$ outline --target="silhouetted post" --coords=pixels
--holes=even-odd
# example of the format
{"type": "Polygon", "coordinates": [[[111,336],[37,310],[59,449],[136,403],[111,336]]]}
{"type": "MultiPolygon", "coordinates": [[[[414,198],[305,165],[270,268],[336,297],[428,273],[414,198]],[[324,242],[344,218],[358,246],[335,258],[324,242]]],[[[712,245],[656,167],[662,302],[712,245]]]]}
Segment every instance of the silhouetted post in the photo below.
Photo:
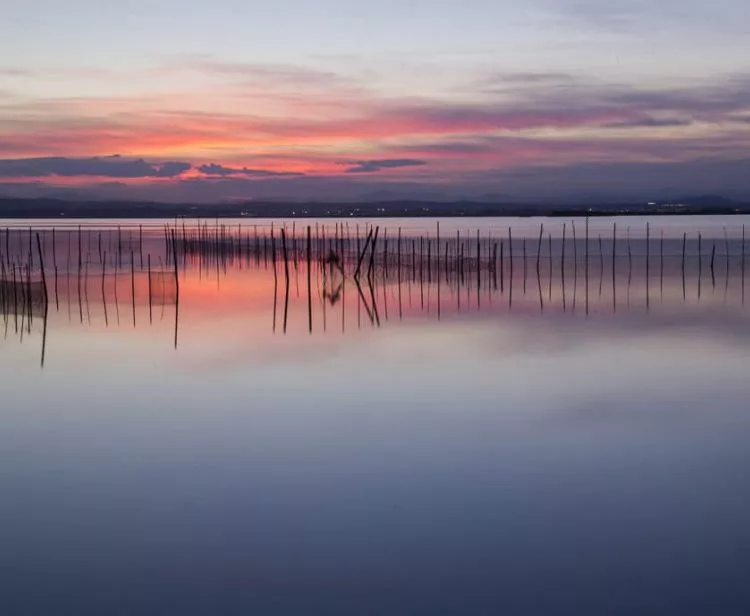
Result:
{"type": "Polygon", "coordinates": [[[501,293],[504,293],[505,279],[504,248],[504,242],[502,239],[500,242],[500,285],[501,293]]]}
{"type": "Polygon", "coordinates": [[[509,283],[512,290],[513,278],[513,252],[512,231],[510,225],[508,228],[509,266],[509,283]]]}
{"type": "Polygon", "coordinates": [[[460,247],[460,283],[462,286],[464,282],[465,262],[465,258],[464,251],[465,245],[462,240],[460,247]]]}
{"type": "Polygon", "coordinates": [[[271,244],[271,256],[272,264],[275,271],[276,267],[276,246],[275,235],[273,227],[273,223],[272,222],[271,234],[270,238],[271,244]]]}
{"type": "Polygon", "coordinates": [[[544,224],[542,222],[540,225],[540,231],[538,245],[536,267],[538,278],[540,275],[540,271],[541,257],[543,237],[544,228],[544,224]]]}
{"type": "Polygon", "coordinates": [[[493,252],[491,268],[493,280],[493,284],[495,291],[497,288],[497,255],[498,247],[497,242],[493,242],[493,252]]]}
{"type": "Polygon", "coordinates": [[[41,245],[41,241],[39,233],[36,233],[37,247],[40,263],[41,272],[43,284],[43,290],[45,303],[45,307],[47,306],[49,301],[47,284],[43,253],[41,245]]]}
{"type": "Polygon", "coordinates": [[[585,251],[585,257],[586,261],[585,266],[585,275],[586,279],[585,284],[585,293],[586,313],[588,316],[589,310],[589,254],[590,250],[589,241],[589,218],[590,217],[586,216],[585,223],[585,240],[586,244],[585,251]]]}
{"type": "Polygon", "coordinates": [[[682,254],[682,258],[681,263],[683,274],[684,275],[686,267],[686,260],[687,238],[687,233],[685,232],[683,233],[682,254]]]}
{"type": "Polygon", "coordinates": [[[602,289],[604,286],[604,246],[602,243],[602,236],[600,232],[599,237],[599,297],[603,296],[602,295],[602,289]]]}
{"type": "Polygon", "coordinates": [[[398,231],[397,248],[397,266],[399,277],[399,282],[401,275],[401,261],[402,239],[402,229],[399,225],[398,231]]]}
{"type": "Polygon", "coordinates": [[[716,249],[716,245],[715,240],[712,245],[712,250],[710,264],[710,268],[713,286],[715,286],[715,263],[716,249]]]}
{"type": "Polygon", "coordinates": [[[177,262],[177,257],[175,241],[175,233],[172,229],[172,254],[174,262],[174,274],[176,289],[176,293],[179,301],[179,280],[177,262]]]}
{"type": "MultiPolygon", "coordinates": [[[[366,238],[364,246],[359,254],[359,256],[356,270],[353,278],[358,279],[363,261],[366,253],[373,234],[373,230],[371,228],[366,238]]],[[[308,259],[310,253],[308,249],[308,259]]]]}
{"type": "Polygon", "coordinates": [[[149,321],[151,325],[153,323],[152,312],[152,280],[151,257],[150,252],[147,256],[148,278],[148,284],[149,306],[149,321]]]}
{"type": "Polygon", "coordinates": [[[7,325],[8,312],[6,302],[6,290],[8,287],[8,281],[6,277],[5,258],[3,255],[0,255],[0,291],[2,295],[2,303],[3,315],[7,325]]]}
{"type": "MultiPolygon", "coordinates": [[[[143,267],[143,235],[142,224],[139,224],[139,244],[140,260],[140,264],[141,270],[143,267]]],[[[185,223],[183,218],[183,250],[185,250],[185,223]]]]}
{"type": "Polygon", "coordinates": [[[376,251],[377,241],[379,233],[379,226],[377,226],[375,230],[375,234],[373,235],[372,242],[370,258],[368,269],[368,280],[372,281],[371,280],[372,275],[374,267],[376,251]]]}
{"type": "Polygon", "coordinates": [[[632,253],[631,236],[630,227],[628,227],[627,232],[627,245],[628,257],[629,279],[632,273],[632,253]]]}
{"type": "Polygon", "coordinates": [[[682,274],[683,296],[683,300],[686,300],[686,258],[687,238],[687,234],[685,231],[683,235],[682,253],[681,270],[682,274]]]}
{"type": "Polygon", "coordinates": [[[307,244],[306,248],[307,266],[307,280],[308,302],[308,311],[309,333],[312,334],[313,327],[312,316],[312,305],[311,282],[311,269],[312,251],[311,228],[309,224],[307,227],[307,244]]]}
{"type": "Polygon", "coordinates": [[[431,266],[432,262],[431,253],[431,247],[432,241],[428,233],[427,240],[427,256],[428,278],[428,283],[432,284],[432,273],[431,266]]]}
{"type": "Polygon", "coordinates": [[[742,244],[741,267],[741,273],[742,281],[741,285],[742,291],[742,302],[744,306],[745,290],[745,274],[746,262],[745,239],[745,226],[743,223],[742,228],[742,244]]]}
{"type": "Polygon", "coordinates": [[[105,319],[105,326],[109,327],[108,326],[108,317],[106,300],[105,289],[106,262],[107,251],[106,250],[103,252],[102,265],[101,288],[103,307],[105,319]]]}
{"type": "Polygon", "coordinates": [[[479,291],[481,284],[481,246],[480,233],[480,229],[477,229],[477,290],[479,291]]]}
{"type": "Polygon", "coordinates": [[[411,238],[411,270],[412,279],[413,281],[417,274],[417,241],[415,238],[411,238]]]}
{"type": "Polygon", "coordinates": [[[650,224],[648,221],[646,224],[646,278],[647,298],[648,302],[648,291],[650,279],[650,224]]]}
{"type": "Polygon", "coordinates": [[[660,291],[663,299],[664,281],[664,232],[662,229],[660,239],[660,291]]]}
{"type": "MultiPolygon", "coordinates": [[[[284,227],[282,227],[281,230],[282,246],[284,259],[285,275],[287,286],[288,287],[289,281],[289,267],[287,247],[286,235],[284,227]]],[[[287,289],[288,294],[288,288],[287,289]]]]}
{"type": "Polygon", "coordinates": [[[457,290],[460,288],[460,282],[459,273],[463,272],[462,256],[460,253],[460,248],[462,244],[460,240],[460,230],[456,230],[456,262],[455,266],[456,272],[457,290]]]}
{"type": "Polygon", "coordinates": [[[387,231],[387,227],[384,227],[383,239],[384,253],[384,258],[383,256],[384,264],[384,271],[385,279],[387,282],[388,274],[388,246],[387,231]]]}
{"type": "MultiPolygon", "coordinates": [[[[33,321],[32,298],[31,275],[31,263],[30,261],[26,268],[26,290],[27,298],[28,320],[28,332],[31,333],[31,326],[33,321]]],[[[31,251],[29,256],[31,257],[31,251]]],[[[31,245],[29,248],[31,249],[31,245]]]]}
{"type": "MultiPolygon", "coordinates": [[[[438,282],[440,282],[440,258],[441,254],[440,247],[440,225],[439,221],[436,221],[436,261],[438,282]]],[[[438,306],[440,306],[440,296],[438,292],[438,306]]]]}
{"type": "Polygon", "coordinates": [[[698,252],[699,274],[699,280],[702,279],[702,235],[700,231],[698,234],[698,252]]]}
{"type": "Polygon", "coordinates": [[[729,269],[730,251],[729,240],[726,226],[723,228],[725,241],[726,273],[727,281],[729,277],[729,269]]]}
{"type": "Polygon", "coordinates": [[[16,267],[14,263],[12,266],[12,281],[14,309],[14,316],[16,332],[18,329],[18,293],[16,271],[16,267]]]}
{"type": "MultiPolygon", "coordinates": [[[[553,244],[552,235],[551,231],[548,235],[548,253],[549,263],[550,281],[550,285],[551,285],[553,274],[552,270],[553,268],[553,244]]],[[[551,302],[551,296],[550,299],[551,302]]]]}
{"type": "Polygon", "coordinates": [[[178,331],[179,309],[180,295],[179,280],[175,239],[176,235],[174,230],[172,230],[172,253],[174,264],[174,274],[176,289],[175,314],[174,348],[177,349],[178,339],[178,331]]]}
{"type": "Polygon", "coordinates": [[[131,248],[131,291],[132,307],[133,323],[134,329],[136,326],[136,314],[135,291],[135,277],[134,256],[134,252],[131,248]]]}

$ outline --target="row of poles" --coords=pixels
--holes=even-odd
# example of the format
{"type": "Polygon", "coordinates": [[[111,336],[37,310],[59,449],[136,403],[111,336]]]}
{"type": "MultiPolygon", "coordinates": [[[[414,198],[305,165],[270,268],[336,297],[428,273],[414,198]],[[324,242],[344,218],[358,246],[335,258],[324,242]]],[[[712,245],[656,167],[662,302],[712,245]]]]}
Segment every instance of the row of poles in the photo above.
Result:
{"type": "MultiPolygon", "coordinates": [[[[515,263],[520,257],[524,271],[524,285],[529,267],[535,262],[538,276],[544,259],[553,260],[553,237],[541,222],[537,241],[529,246],[529,238],[514,239],[512,226],[507,228],[507,236],[495,238],[477,231],[475,239],[456,232],[455,237],[441,237],[439,221],[434,235],[406,236],[400,227],[389,239],[387,227],[367,225],[360,234],[360,227],[335,223],[333,232],[323,224],[306,225],[299,234],[295,224],[265,229],[202,223],[187,225],[183,219],[182,224],[163,225],[163,246],[159,251],[159,272],[171,271],[174,278],[175,303],[179,305],[179,267],[185,268],[188,257],[215,262],[217,269],[229,259],[242,258],[247,262],[273,264],[275,277],[277,265],[282,264],[288,294],[291,264],[297,269],[303,259],[308,265],[308,301],[311,315],[311,263],[317,263],[324,271],[338,272],[343,279],[365,280],[370,287],[374,278],[389,279],[390,271],[395,270],[400,278],[404,269],[410,269],[414,278],[418,270],[421,280],[426,269],[428,283],[432,280],[434,270],[439,281],[442,272],[462,278],[475,272],[477,288],[481,287],[483,271],[490,276],[496,287],[499,274],[500,289],[504,290],[506,272],[512,284],[515,263]]],[[[45,315],[50,299],[47,279],[53,280],[55,301],[59,310],[58,283],[60,272],[58,246],[61,242],[68,257],[62,268],[68,279],[72,270],[77,270],[79,295],[82,283],[88,288],[88,269],[92,254],[98,254],[98,263],[101,268],[103,302],[107,305],[104,290],[108,264],[116,277],[121,269],[130,269],[133,303],[135,299],[136,246],[141,269],[148,272],[150,306],[152,294],[151,249],[144,252],[143,226],[123,232],[121,227],[98,232],[87,230],[85,250],[83,227],[64,230],[62,243],[60,230],[6,229],[0,231],[1,300],[5,313],[22,311],[32,320],[34,303],[44,306],[45,315]],[[52,277],[45,270],[45,256],[52,254],[52,277]],[[73,261],[72,249],[77,251],[77,261],[73,261]]],[[[601,234],[592,243],[586,218],[582,250],[575,222],[563,224],[559,255],[562,277],[571,258],[577,274],[580,258],[583,254],[588,293],[589,267],[597,245],[601,271],[603,271],[605,254],[601,234]]],[[[702,233],[697,232],[697,260],[700,280],[703,275],[705,255],[710,254],[709,269],[714,280],[717,262],[717,242],[704,241],[702,233]],[[708,244],[711,252],[703,252],[708,244]]],[[[650,223],[646,223],[645,249],[646,279],[650,278],[653,242],[650,223]]],[[[613,278],[616,270],[619,238],[616,223],[612,227],[611,252],[613,278]]],[[[688,258],[688,233],[683,233],[681,245],[681,263],[684,281],[688,258]]],[[[741,264],[743,296],[746,264],[745,229],[743,224],[741,239],[741,264]]],[[[624,241],[630,270],[634,259],[633,241],[629,227],[624,241]]],[[[726,273],[729,277],[730,239],[724,228],[726,273]]],[[[662,275],[665,259],[665,242],[663,232],[659,240],[662,275]]],[[[158,248],[158,234],[151,232],[150,248],[158,248]]]]}

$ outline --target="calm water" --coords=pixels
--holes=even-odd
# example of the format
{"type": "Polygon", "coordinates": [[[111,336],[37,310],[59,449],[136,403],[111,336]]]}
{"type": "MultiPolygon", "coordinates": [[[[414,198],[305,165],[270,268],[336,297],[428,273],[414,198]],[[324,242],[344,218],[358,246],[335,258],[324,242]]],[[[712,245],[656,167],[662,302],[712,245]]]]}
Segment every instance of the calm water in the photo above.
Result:
{"type": "MultiPolygon", "coordinates": [[[[434,266],[410,268],[411,246],[406,240],[402,268],[376,271],[371,284],[313,262],[309,277],[305,259],[291,260],[288,284],[283,265],[250,250],[224,259],[178,258],[178,297],[160,223],[146,225],[142,250],[136,223],[117,236],[113,226],[84,223],[79,263],[77,222],[58,232],[53,256],[49,229],[40,235],[50,296],[48,308],[20,309],[7,284],[0,327],[0,614],[45,614],[425,614],[747,614],[750,610],[746,574],[750,566],[750,297],[746,303],[741,218],[618,219],[616,255],[612,259],[612,219],[590,221],[588,251],[581,220],[573,246],[571,221],[546,221],[539,252],[539,220],[441,220],[441,234],[485,238],[487,252],[513,225],[515,260],[505,256],[502,270],[434,266]],[[565,264],[561,232],[565,222],[567,235],[565,264]]],[[[435,221],[384,221],[392,244],[398,225],[406,237],[436,233],[435,221]]],[[[28,222],[18,221],[7,245],[15,266],[28,256],[28,222]]],[[[305,222],[296,221],[295,236],[303,237],[305,222]]]]}

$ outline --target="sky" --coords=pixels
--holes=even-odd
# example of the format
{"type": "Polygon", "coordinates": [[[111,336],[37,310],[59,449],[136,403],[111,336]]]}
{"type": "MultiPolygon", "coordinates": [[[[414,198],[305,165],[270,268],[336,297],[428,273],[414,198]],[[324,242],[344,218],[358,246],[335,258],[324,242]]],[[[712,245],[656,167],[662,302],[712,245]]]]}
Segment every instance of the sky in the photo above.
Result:
{"type": "Polygon", "coordinates": [[[104,2],[97,0],[4,0],[0,6],[0,195],[210,202],[279,199],[301,200],[476,199],[503,201],[647,200],[703,193],[750,199],[750,4],[747,0],[681,1],[508,0],[402,1],[286,0],[282,2],[139,0],[104,2]]]}

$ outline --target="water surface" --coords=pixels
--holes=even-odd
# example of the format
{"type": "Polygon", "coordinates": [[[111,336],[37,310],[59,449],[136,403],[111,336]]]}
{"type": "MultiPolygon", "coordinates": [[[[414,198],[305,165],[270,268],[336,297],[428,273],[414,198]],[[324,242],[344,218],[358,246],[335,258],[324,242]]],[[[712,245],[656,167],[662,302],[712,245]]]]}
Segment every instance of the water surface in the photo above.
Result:
{"type": "MultiPolygon", "coordinates": [[[[115,228],[83,227],[80,263],[77,224],[56,236],[57,288],[55,293],[50,229],[41,234],[50,304],[21,310],[6,299],[0,330],[0,372],[3,378],[0,420],[0,611],[9,614],[746,614],[750,606],[745,573],[750,565],[750,503],[749,320],[740,218],[651,220],[647,245],[644,220],[620,220],[612,259],[613,220],[590,221],[588,243],[580,219],[574,247],[570,221],[544,221],[543,252],[538,256],[539,219],[513,222],[514,258],[481,267],[501,237],[507,252],[507,221],[440,221],[444,239],[459,231],[467,241],[463,274],[453,255],[411,267],[410,237],[435,236],[434,220],[403,225],[403,263],[354,282],[350,263],[343,273],[313,261],[309,279],[305,257],[290,261],[288,279],[282,262],[250,250],[223,257],[178,258],[178,293],[161,227],[146,227],[143,254],[152,256],[152,274],[142,265],[137,225],[130,226],[118,251],[115,228]],[[479,273],[469,251],[479,228],[482,240],[479,273]],[[562,224],[566,226],[566,261],[562,262],[562,224]],[[683,232],[690,236],[683,264],[683,232]],[[106,259],[97,251],[100,230],[106,259]]],[[[25,230],[12,259],[18,266],[29,255],[25,230]]],[[[396,228],[387,220],[389,249],[395,246],[396,228]]],[[[307,222],[296,221],[295,235],[303,239],[307,222]]]]}

